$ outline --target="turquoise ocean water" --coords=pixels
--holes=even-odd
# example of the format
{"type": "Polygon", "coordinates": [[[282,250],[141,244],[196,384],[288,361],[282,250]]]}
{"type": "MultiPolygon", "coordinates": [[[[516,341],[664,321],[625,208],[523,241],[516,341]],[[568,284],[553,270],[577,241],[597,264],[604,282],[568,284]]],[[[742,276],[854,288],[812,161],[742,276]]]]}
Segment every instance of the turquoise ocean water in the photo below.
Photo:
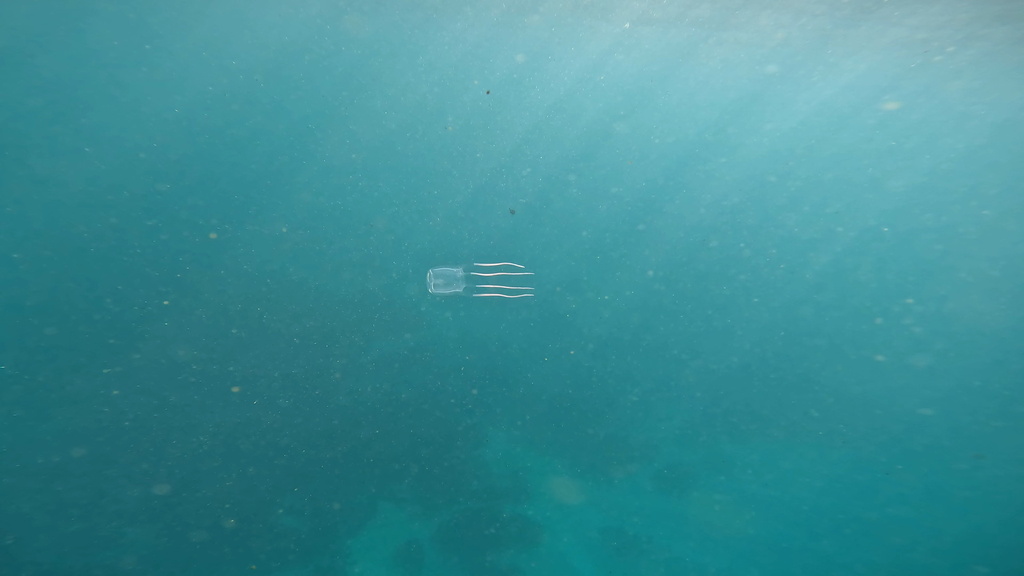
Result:
{"type": "Polygon", "coordinates": [[[1023,574],[1024,564],[1024,7],[1012,1],[605,2],[305,1],[4,2],[0,17],[0,575],[561,576],[1023,574]],[[431,295],[424,281],[428,268],[510,261],[526,266],[534,296],[515,299],[431,295]]]}

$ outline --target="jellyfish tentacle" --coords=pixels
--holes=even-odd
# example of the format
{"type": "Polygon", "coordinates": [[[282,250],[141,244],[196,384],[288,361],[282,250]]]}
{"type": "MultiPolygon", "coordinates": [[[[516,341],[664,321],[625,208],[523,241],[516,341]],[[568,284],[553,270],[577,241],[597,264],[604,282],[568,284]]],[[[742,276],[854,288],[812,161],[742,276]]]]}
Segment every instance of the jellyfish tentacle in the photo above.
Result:
{"type": "Polygon", "coordinates": [[[519,268],[525,268],[525,266],[519,264],[508,262],[501,262],[499,263],[474,263],[474,266],[490,267],[505,266],[511,266],[519,268]]]}
{"type": "Polygon", "coordinates": [[[491,273],[469,272],[470,275],[486,277],[501,276],[516,276],[535,275],[531,272],[499,272],[491,273]]]}
{"type": "Polygon", "coordinates": [[[495,288],[513,290],[533,290],[533,287],[519,286],[490,285],[477,285],[476,288],[495,288]]]}

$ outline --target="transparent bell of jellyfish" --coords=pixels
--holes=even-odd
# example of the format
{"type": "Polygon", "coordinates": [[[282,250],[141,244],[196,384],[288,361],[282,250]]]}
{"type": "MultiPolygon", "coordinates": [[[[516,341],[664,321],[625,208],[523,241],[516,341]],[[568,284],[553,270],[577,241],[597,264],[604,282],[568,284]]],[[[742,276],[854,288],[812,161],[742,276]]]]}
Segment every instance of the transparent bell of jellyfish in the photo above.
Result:
{"type": "Polygon", "coordinates": [[[525,266],[509,262],[498,263],[475,263],[467,267],[447,266],[431,268],[427,274],[427,286],[430,293],[440,295],[468,295],[480,297],[521,298],[534,296],[534,287],[520,285],[512,281],[524,276],[531,276],[535,273],[525,271],[525,266]]]}

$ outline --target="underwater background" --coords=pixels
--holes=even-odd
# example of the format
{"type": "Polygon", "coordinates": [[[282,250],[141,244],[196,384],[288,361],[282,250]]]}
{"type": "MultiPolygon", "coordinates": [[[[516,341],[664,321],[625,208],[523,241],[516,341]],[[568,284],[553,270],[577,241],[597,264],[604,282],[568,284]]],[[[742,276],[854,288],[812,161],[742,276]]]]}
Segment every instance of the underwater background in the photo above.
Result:
{"type": "Polygon", "coordinates": [[[43,0],[0,5],[0,575],[236,575],[493,576],[1024,574],[1024,4],[1007,1],[742,2],[738,1],[298,1],[66,2],[43,0]],[[433,295],[426,290],[428,268],[512,261],[531,271],[535,297],[512,299],[433,295]]]}

